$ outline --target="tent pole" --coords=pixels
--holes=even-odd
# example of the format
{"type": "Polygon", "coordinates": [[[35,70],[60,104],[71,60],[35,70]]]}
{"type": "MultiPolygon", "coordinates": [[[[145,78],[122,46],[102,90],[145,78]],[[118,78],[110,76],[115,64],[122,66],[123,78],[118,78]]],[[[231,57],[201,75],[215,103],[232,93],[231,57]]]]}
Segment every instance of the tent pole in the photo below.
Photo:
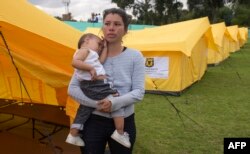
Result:
{"type": "MultiPolygon", "coordinates": [[[[1,30],[0,33],[0,34],[6,48],[11,59],[11,61],[15,68],[17,73],[20,80],[20,85],[21,95],[22,95],[22,88],[21,86],[22,84],[29,98],[31,103],[32,103],[32,100],[27,89],[23,80],[21,76],[20,71],[19,71],[17,66],[16,65],[14,61],[14,59],[11,53],[5,38],[1,30]]],[[[23,97],[21,96],[22,100],[23,102],[23,97]]]]}

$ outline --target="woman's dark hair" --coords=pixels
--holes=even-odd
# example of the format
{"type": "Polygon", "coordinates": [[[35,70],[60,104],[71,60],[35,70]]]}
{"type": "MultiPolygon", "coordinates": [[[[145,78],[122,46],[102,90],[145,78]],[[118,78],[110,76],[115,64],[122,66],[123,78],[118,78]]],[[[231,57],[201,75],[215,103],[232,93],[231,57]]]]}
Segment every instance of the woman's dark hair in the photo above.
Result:
{"type": "Polygon", "coordinates": [[[99,37],[94,34],[90,33],[85,33],[87,34],[82,35],[78,42],[78,49],[82,48],[81,47],[81,46],[87,38],[91,38],[96,37],[97,38],[99,37]]]}
{"type": "Polygon", "coordinates": [[[123,9],[117,8],[112,8],[104,10],[103,15],[103,20],[105,19],[108,14],[115,14],[119,15],[122,19],[124,24],[125,31],[127,32],[130,21],[129,15],[127,15],[127,14],[123,9]]]}

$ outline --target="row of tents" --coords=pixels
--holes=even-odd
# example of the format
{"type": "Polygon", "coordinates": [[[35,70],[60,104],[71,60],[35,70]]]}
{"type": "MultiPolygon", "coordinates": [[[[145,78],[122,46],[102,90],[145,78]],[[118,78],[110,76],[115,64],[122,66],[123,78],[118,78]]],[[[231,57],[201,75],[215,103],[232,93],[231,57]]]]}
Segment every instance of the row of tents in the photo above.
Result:
{"type": "MultiPolygon", "coordinates": [[[[124,45],[140,50],[143,54],[145,58],[145,65],[147,77],[145,82],[147,91],[155,93],[170,93],[179,95],[184,90],[191,85],[202,78],[206,70],[208,65],[217,65],[229,57],[231,53],[238,51],[247,41],[248,37],[248,28],[244,27],[239,28],[237,25],[227,27],[224,22],[214,24],[210,24],[208,18],[204,16],[204,18],[195,19],[177,23],[139,30],[129,31],[124,40],[124,45]]],[[[101,35],[100,29],[92,28],[88,28],[83,32],[90,32],[101,35]]]]}
{"type": "Polygon", "coordinates": [[[147,40],[138,38],[142,42],[137,43],[135,36],[130,38],[127,42],[128,46],[132,46],[141,50],[147,59],[149,58],[154,61],[155,66],[151,67],[146,67],[149,72],[148,74],[151,81],[153,81],[146,85],[146,89],[152,91],[174,92],[178,94],[195,82],[201,79],[205,72],[208,65],[216,65],[228,58],[230,54],[237,51],[246,43],[248,35],[248,29],[244,27],[240,29],[237,25],[226,27],[224,22],[210,25],[208,18],[202,18],[158,27],[141,31],[134,34],[135,35],[141,35],[141,38],[147,38],[147,40]],[[155,76],[154,71],[158,71],[159,76],[155,76]],[[166,76],[161,76],[162,72],[165,72],[166,76]]]}
{"type": "MultiPolygon", "coordinates": [[[[92,28],[88,28],[83,32],[76,29],[50,16],[39,10],[25,0],[17,1],[2,1],[0,7],[0,99],[13,99],[36,103],[41,103],[60,106],[69,106],[69,111],[73,101],[67,97],[67,87],[73,72],[71,65],[71,59],[76,48],[78,40],[83,33],[88,32],[92,32],[101,35],[100,29],[92,28]]],[[[230,56],[230,54],[238,50],[247,42],[248,36],[248,28],[240,28],[236,25],[227,27],[224,22],[211,25],[207,17],[196,19],[178,23],[131,31],[124,38],[124,45],[140,50],[145,57],[146,77],[145,83],[147,91],[160,92],[179,93],[197,81],[201,79],[205,72],[208,64],[218,64],[230,56]]]]}

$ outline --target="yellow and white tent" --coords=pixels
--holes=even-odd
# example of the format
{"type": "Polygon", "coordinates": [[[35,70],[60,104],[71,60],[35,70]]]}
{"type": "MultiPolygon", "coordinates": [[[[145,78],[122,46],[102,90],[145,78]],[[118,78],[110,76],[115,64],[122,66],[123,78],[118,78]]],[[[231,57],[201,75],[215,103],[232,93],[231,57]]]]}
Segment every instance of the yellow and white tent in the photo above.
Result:
{"type": "Polygon", "coordinates": [[[248,33],[249,35],[248,28],[246,27],[244,27],[245,33],[246,37],[245,35],[246,39],[247,41],[248,39],[248,33]]]}
{"type": "Polygon", "coordinates": [[[201,79],[204,74],[207,67],[207,48],[216,48],[212,35],[209,21],[207,17],[203,18],[172,24],[141,30],[134,31],[130,31],[127,35],[124,40],[124,45],[140,50],[143,54],[145,58],[146,73],[152,81],[150,84],[146,84],[146,91],[156,92],[179,93],[183,90],[188,87],[195,82],[201,79]],[[154,86],[151,84],[154,83],[154,86]]]}
{"type": "Polygon", "coordinates": [[[239,32],[238,35],[239,33],[238,38],[239,42],[239,46],[242,47],[247,41],[247,37],[246,32],[247,32],[245,28],[246,27],[240,27],[242,28],[238,28],[239,32]]]}
{"type": "Polygon", "coordinates": [[[226,31],[227,31],[226,26],[224,22],[220,22],[222,23],[213,24],[211,25],[213,37],[216,45],[217,46],[217,50],[212,49],[214,48],[209,48],[208,51],[208,63],[209,65],[213,64],[217,64],[229,57],[229,45],[230,37],[229,35],[225,35],[226,31]]]}
{"type": "Polygon", "coordinates": [[[0,30],[1,34],[0,39],[0,98],[7,99],[23,99],[27,101],[56,105],[65,105],[67,96],[66,92],[67,86],[73,71],[71,65],[71,61],[73,53],[76,48],[78,40],[82,34],[81,32],[44,13],[36,8],[25,0],[21,0],[17,1],[2,1],[0,7],[0,30]],[[19,76],[11,60],[11,56],[20,73],[19,76]],[[24,84],[20,85],[20,76],[23,81],[24,84]],[[27,93],[25,90],[26,87],[27,93]]]}
{"type": "Polygon", "coordinates": [[[235,52],[239,50],[240,49],[238,37],[238,25],[234,25],[232,26],[228,26],[227,29],[229,35],[230,35],[232,39],[230,41],[229,46],[230,52],[235,52]]]}

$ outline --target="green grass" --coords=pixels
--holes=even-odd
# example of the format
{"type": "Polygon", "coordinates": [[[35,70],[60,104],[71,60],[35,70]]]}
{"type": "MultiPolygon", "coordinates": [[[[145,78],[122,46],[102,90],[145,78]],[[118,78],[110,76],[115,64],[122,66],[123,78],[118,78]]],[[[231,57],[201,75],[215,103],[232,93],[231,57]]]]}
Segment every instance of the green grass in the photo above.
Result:
{"type": "Polygon", "coordinates": [[[140,103],[136,104],[136,112],[137,138],[134,150],[134,154],[219,154],[223,154],[223,142],[225,137],[250,137],[250,52],[250,39],[248,42],[241,50],[231,54],[229,58],[214,67],[209,67],[201,80],[193,85],[183,93],[180,97],[148,94],[146,94],[144,100],[140,103]],[[178,115],[177,112],[171,104],[172,102],[180,112],[178,115]]]}

